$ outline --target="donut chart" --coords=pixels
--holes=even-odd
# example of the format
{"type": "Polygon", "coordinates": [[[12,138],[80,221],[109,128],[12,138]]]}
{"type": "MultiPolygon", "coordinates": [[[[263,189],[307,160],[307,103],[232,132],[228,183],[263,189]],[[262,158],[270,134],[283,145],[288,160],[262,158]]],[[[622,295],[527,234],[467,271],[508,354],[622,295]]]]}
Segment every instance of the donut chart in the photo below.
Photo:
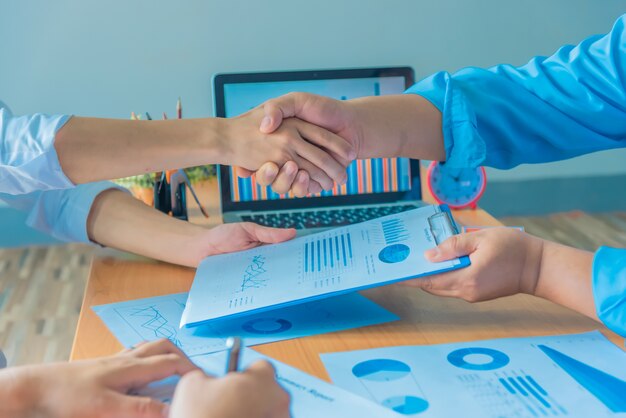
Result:
{"type": "Polygon", "coordinates": [[[486,371],[498,369],[507,365],[510,361],[509,357],[504,353],[500,351],[488,348],[478,347],[469,347],[456,350],[447,355],[447,359],[449,363],[459,368],[478,371],[486,371]]]}
{"type": "Polygon", "coordinates": [[[292,323],[284,319],[278,318],[258,318],[245,322],[242,326],[243,330],[255,334],[260,334],[264,335],[281,333],[286,331],[292,328],[292,323]]]}

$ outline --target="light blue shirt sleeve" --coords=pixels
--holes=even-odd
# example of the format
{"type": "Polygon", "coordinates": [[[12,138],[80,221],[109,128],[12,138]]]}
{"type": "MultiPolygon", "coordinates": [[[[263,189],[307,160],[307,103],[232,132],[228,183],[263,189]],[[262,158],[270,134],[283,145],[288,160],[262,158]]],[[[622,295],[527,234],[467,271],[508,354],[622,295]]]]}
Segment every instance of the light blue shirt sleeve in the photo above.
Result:
{"type": "Polygon", "coordinates": [[[29,193],[38,190],[48,190],[69,188],[75,186],[62,171],[54,145],[56,132],[71,118],[66,115],[60,115],[52,116],[41,114],[25,116],[14,116],[6,105],[0,102],[0,192],[14,195],[29,193]]]}
{"type": "Polygon", "coordinates": [[[91,242],[87,233],[87,219],[94,201],[99,194],[106,190],[112,189],[127,190],[112,183],[104,181],[96,183],[82,184],[71,189],[50,190],[14,196],[0,193],[0,200],[12,207],[28,213],[26,224],[31,227],[46,233],[61,241],[70,242],[80,242],[87,243],[91,242]]]}
{"type": "Polygon", "coordinates": [[[46,233],[62,241],[73,242],[90,243],[87,231],[87,220],[94,200],[103,191],[114,188],[121,190],[127,190],[109,182],[96,182],[77,186],[71,189],[63,189],[33,192],[28,194],[16,195],[0,194],[0,200],[12,207],[28,213],[27,225],[46,233]]]}
{"type": "MultiPolygon", "coordinates": [[[[524,66],[499,65],[488,69],[472,68],[463,69],[454,74],[443,72],[437,73],[415,84],[406,92],[423,96],[442,112],[442,125],[447,164],[457,167],[469,167],[483,165],[505,169],[525,163],[537,163],[561,160],[596,151],[626,147],[626,15],[618,19],[610,33],[591,37],[574,46],[565,46],[549,57],[536,57],[524,66]]],[[[622,336],[626,336],[626,249],[612,249],[602,247],[595,255],[592,282],[597,314],[605,325],[622,336]]]]}

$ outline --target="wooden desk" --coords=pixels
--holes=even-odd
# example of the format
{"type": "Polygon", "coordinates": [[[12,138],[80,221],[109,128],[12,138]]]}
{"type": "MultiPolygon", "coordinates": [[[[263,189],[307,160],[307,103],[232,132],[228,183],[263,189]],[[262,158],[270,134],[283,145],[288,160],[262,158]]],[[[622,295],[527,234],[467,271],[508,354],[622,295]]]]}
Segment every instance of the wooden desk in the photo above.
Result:
{"type": "MultiPolygon", "coordinates": [[[[470,304],[460,300],[435,297],[417,290],[394,285],[361,292],[367,297],[400,316],[400,321],[362,328],[257,346],[255,350],[324,379],[328,378],[318,353],[374,348],[383,346],[433,344],[496,338],[531,336],[582,332],[599,329],[616,344],[621,345],[623,340],[596,322],[572,311],[543,300],[524,295],[520,295],[477,304],[470,304]]],[[[188,291],[194,276],[194,270],[156,262],[144,261],[125,261],[114,258],[96,258],[93,263],[77,328],[71,359],[74,360],[112,354],[123,348],[89,307],[91,306],[127,300],[188,291]]],[[[455,218],[464,225],[501,225],[498,221],[482,210],[454,212],[455,218]]],[[[218,202],[216,187],[214,182],[203,190],[209,202],[218,202]]],[[[212,222],[220,221],[218,217],[212,216],[212,222]]],[[[212,206],[211,211],[217,214],[217,208],[212,206]]]]}

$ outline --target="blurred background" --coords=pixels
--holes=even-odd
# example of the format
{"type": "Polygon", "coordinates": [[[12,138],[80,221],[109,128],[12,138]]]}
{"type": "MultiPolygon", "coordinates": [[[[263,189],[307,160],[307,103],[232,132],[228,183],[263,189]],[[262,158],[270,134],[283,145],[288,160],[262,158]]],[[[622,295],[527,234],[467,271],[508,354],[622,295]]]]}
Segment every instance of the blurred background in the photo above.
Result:
{"type": "MultiPolygon", "coordinates": [[[[537,0],[515,1],[487,0],[340,0],[293,1],[281,0],[187,0],[183,1],[149,0],[90,2],[75,0],[3,0],[0,15],[0,98],[17,114],[42,112],[104,117],[129,118],[130,112],[173,113],[177,98],[182,96],[186,117],[212,116],[211,76],[220,72],[262,71],[408,65],[414,67],[418,80],[438,70],[454,71],[465,66],[489,66],[501,63],[522,64],[535,55],[549,55],[565,43],[577,43],[589,35],[608,32],[616,19],[626,11],[626,0],[537,0]]],[[[509,171],[488,170],[489,184],[480,205],[509,224],[524,224],[528,231],[590,249],[602,242],[619,242],[626,220],[619,212],[626,210],[626,150],[614,150],[556,163],[519,167],[509,171]]],[[[16,361],[63,358],[74,331],[72,321],[80,307],[81,282],[86,276],[91,248],[75,247],[47,249],[50,239],[22,226],[24,215],[0,206],[0,247],[13,247],[0,253],[0,343],[16,361]],[[29,330],[17,329],[15,323],[27,315],[33,318],[29,330]],[[26,293],[26,289],[41,289],[39,294],[26,293]],[[50,303],[49,310],[43,309],[42,298],[50,303]],[[50,345],[49,339],[58,337],[60,342],[50,345]]]]}

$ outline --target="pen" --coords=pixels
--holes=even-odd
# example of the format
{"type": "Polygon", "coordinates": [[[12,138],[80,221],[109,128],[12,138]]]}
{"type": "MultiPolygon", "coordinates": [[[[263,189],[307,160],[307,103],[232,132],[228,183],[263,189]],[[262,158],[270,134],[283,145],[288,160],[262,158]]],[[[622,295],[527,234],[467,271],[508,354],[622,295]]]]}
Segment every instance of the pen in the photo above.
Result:
{"type": "Polygon", "coordinates": [[[234,372],[238,371],[240,354],[242,342],[240,337],[229,337],[226,342],[227,352],[227,358],[226,373],[234,372]]]}
{"type": "Polygon", "coordinates": [[[181,99],[179,96],[177,103],[176,109],[177,113],[177,117],[178,119],[182,119],[182,104],[181,99]]]}
{"type": "Polygon", "coordinates": [[[151,116],[148,112],[145,112],[146,118],[148,120],[153,120],[151,116]]]}

